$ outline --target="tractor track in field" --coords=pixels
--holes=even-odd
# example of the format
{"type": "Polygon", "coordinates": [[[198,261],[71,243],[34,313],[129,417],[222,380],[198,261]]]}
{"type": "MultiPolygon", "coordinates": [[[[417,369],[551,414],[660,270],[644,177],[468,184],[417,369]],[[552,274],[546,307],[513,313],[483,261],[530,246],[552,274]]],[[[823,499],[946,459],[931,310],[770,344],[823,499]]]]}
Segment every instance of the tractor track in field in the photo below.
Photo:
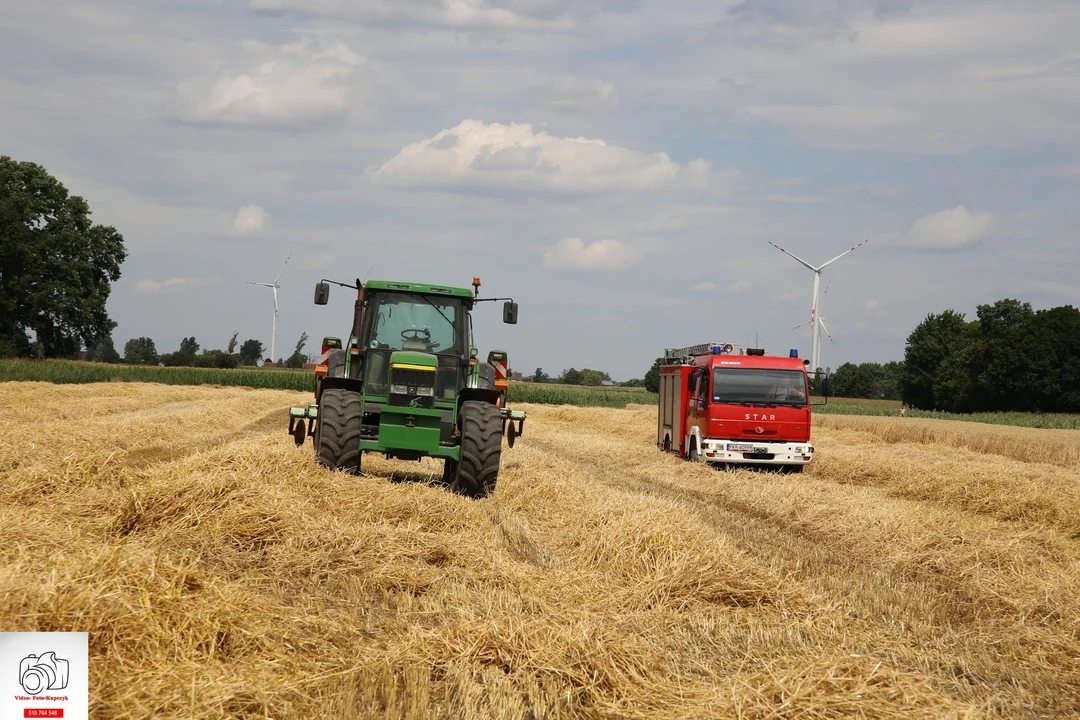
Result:
{"type": "MultiPolygon", "coordinates": [[[[210,436],[184,442],[138,446],[123,453],[122,460],[124,465],[140,470],[144,470],[163,463],[174,462],[191,455],[220,448],[249,436],[268,434],[288,425],[288,409],[280,409],[264,413],[261,417],[238,428],[221,431],[210,436]]],[[[282,432],[282,436],[292,442],[291,438],[282,432]]]]}
{"type": "MultiPolygon", "coordinates": [[[[955,577],[918,561],[897,563],[863,549],[856,538],[849,539],[817,529],[799,520],[796,512],[774,512],[724,491],[725,473],[685,463],[679,479],[704,470],[713,477],[709,491],[657,478],[632,466],[609,467],[558,439],[534,431],[530,444],[580,465],[580,471],[609,489],[688,504],[694,515],[751,557],[759,558],[763,565],[800,586],[801,594],[817,598],[839,622],[851,627],[851,652],[880,657],[881,648],[911,648],[887,659],[911,672],[930,672],[942,691],[999,712],[1051,718],[1080,713],[1080,672],[1068,703],[1062,706],[1060,693],[1043,698],[1038,689],[1053,687],[1061,680],[1058,669],[1033,670],[1021,661],[1003,662],[1000,656],[987,660],[985,630],[1013,631],[1015,607],[1002,598],[973,591],[955,577]],[[967,640],[952,648],[955,661],[928,669],[918,648],[934,644],[940,631],[954,632],[958,626],[968,626],[967,640]],[[1019,685],[1027,689],[1029,707],[996,707],[995,695],[1006,696],[1019,685]],[[931,605],[913,602],[912,598],[932,598],[931,605]],[[988,692],[987,685],[999,687],[998,692],[988,692]]],[[[824,483],[840,491],[887,496],[889,491],[871,486],[846,488],[836,483],[824,483]]],[[[1014,641],[1020,645],[1039,644],[1038,628],[1030,632],[1020,631],[1014,641]]],[[[785,483],[822,483],[806,474],[786,477],[785,483]]],[[[781,483],[763,474],[761,482],[771,482],[777,492],[783,492],[781,483]]],[[[598,441],[609,443],[621,440],[594,434],[598,441]]],[[[921,501],[896,499],[914,505],[928,505],[921,501]]]]}

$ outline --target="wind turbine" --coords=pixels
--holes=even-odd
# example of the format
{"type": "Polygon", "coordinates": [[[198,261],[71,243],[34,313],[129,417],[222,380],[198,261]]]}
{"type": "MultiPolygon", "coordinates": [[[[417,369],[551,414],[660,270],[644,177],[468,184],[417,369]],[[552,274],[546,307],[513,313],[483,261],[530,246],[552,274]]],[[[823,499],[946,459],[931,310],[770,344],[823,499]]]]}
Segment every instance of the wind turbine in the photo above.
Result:
{"type": "Polygon", "coordinates": [[[868,242],[868,239],[831,259],[821,265],[816,267],[788,251],[771,242],[769,244],[794,259],[807,268],[814,272],[813,300],[811,312],[812,338],[811,371],[815,371],[819,368],[820,330],[824,329],[827,335],[832,339],[819,313],[820,295],[819,296],[821,271],[844,256],[852,252],[868,242]]]}
{"type": "Polygon", "coordinates": [[[267,287],[273,289],[274,309],[273,324],[270,354],[271,361],[276,363],[275,355],[276,345],[276,327],[278,320],[278,299],[277,292],[280,287],[278,282],[291,256],[291,252],[278,274],[273,283],[265,283],[248,281],[248,284],[267,287]]]}

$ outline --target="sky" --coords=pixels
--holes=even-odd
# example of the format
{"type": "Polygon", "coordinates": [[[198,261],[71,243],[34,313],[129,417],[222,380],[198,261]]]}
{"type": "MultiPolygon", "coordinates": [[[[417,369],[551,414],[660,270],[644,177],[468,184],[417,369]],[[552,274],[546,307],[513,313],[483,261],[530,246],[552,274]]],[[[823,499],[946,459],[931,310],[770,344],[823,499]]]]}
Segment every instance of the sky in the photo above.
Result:
{"type": "Polygon", "coordinates": [[[664,348],[719,341],[809,356],[811,300],[814,274],[771,246],[770,241],[816,265],[863,241],[870,241],[822,272],[822,366],[902,359],[907,335],[927,314],[953,308],[973,317],[977,305],[1015,296],[1039,308],[1080,303],[1080,45],[1080,4],[1072,0],[317,0],[101,0],[86,2],[0,0],[0,154],[40,164],[91,205],[94,220],[120,230],[129,253],[108,303],[118,348],[130,337],[150,336],[165,353],[193,334],[204,348],[224,348],[233,332],[271,344],[272,292],[247,281],[271,282],[281,269],[276,356],[289,357],[302,331],[314,353],[324,335],[346,336],[351,323],[351,291],[335,287],[325,308],[311,303],[318,280],[378,279],[464,286],[481,277],[481,296],[512,296],[520,307],[519,324],[502,325],[500,303],[480,304],[473,320],[480,350],[505,349],[516,371],[557,373],[570,366],[606,370],[617,380],[641,377],[664,348]]]}

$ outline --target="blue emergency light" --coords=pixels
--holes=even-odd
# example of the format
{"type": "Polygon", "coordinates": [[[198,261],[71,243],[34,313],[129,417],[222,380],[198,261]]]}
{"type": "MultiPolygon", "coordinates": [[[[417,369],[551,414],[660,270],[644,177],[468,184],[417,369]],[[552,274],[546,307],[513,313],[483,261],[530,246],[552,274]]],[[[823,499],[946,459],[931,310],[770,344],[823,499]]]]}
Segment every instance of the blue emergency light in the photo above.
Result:
{"type": "Polygon", "coordinates": [[[790,349],[789,353],[789,357],[792,358],[798,358],[798,350],[796,349],[790,349]]]}
{"type": "Polygon", "coordinates": [[[714,345],[712,348],[712,354],[717,355],[722,354],[722,347],[719,345],[714,345]]]}

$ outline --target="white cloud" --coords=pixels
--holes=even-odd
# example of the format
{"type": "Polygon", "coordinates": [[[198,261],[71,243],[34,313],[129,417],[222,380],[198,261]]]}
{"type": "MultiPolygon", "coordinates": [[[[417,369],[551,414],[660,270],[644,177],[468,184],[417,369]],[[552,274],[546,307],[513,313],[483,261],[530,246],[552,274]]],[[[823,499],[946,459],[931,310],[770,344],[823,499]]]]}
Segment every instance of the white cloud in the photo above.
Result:
{"type": "Polygon", "coordinates": [[[692,290],[702,292],[710,292],[720,290],[731,293],[745,292],[751,290],[753,286],[749,281],[742,279],[730,284],[718,284],[710,281],[697,283],[691,287],[692,290]]]}
{"type": "Polygon", "coordinates": [[[1080,19],[1080,4],[1067,2],[983,3],[965,1],[921,3],[914,12],[909,0],[748,0],[736,4],[714,34],[705,33],[686,59],[663,74],[665,101],[710,105],[717,101],[744,124],[779,126],[802,144],[833,149],[868,149],[934,154],[959,154],[979,148],[1025,149],[1045,145],[1075,145],[1080,131],[1074,120],[1080,107],[1080,63],[1075,62],[1075,28],[1080,19]],[[708,68],[709,81],[672,81],[673,70],[689,78],[694,67],[708,68]],[[740,88],[717,80],[731,77],[731,68],[753,68],[740,88]]]}
{"type": "Polygon", "coordinates": [[[365,85],[365,79],[358,76],[366,61],[341,42],[307,40],[297,43],[274,45],[252,42],[243,45],[258,60],[257,64],[239,73],[223,73],[214,77],[196,77],[180,83],[177,94],[177,113],[182,120],[194,123],[216,123],[244,125],[295,126],[347,115],[362,101],[360,87],[365,85]]]}
{"type": "Polygon", "coordinates": [[[864,312],[870,313],[876,310],[880,305],[879,301],[875,299],[867,300],[864,306],[864,312]]]}
{"type": "Polygon", "coordinates": [[[389,185],[453,189],[473,189],[587,193],[655,190],[682,181],[696,186],[706,182],[710,167],[705,160],[694,160],[684,167],[674,162],[664,153],[646,153],[610,145],[598,139],[555,137],[543,131],[534,132],[532,124],[504,124],[465,120],[454,128],[441,131],[433,137],[409,145],[380,167],[368,171],[376,181],[389,185]]]}
{"type": "Polygon", "coordinates": [[[585,17],[603,11],[628,11],[637,7],[639,0],[250,0],[249,7],[256,11],[275,12],[294,11],[314,16],[384,27],[415,26],[469,31],[484,30],[570,31],[585,17]]]}
{"type": "Polygon", "coordinates": [[[580,112],[611,110],[618,109],[619,99],[615,83],[573,76],[560,76],[539,87],[538,93],[544,105],[553,109],[580,112]]]}
{"type": "Polygon", "coordinates": [[[239,234],[244,235],[248,235],[260,233],[269,226],[271,219],[269,213],[259,205],[246,205],[237,210],[234,220],[234,231],[239,234]]]}
{"type": "Polygon", "coordinates": [[[662,213],[648,221],[643,222],[637,225],[634,230],[639,233],[648,235],[657,234],[679,233],[687,229],[689,225],[689,221],[683,217],[675,217],[667,213],[662,213]]]}
{"type": "Polygon", "coordinates": [[[855,40],[857,35],[848,22],[845,4],[838,0],[744,0],[729,10],[726,25],[738,39],[778,45],[790,46],[816,39],[836,40],[840,39],[855,40]]]}
{"type": "Polygon", "coordinates": [[[983,238],[994,226],[994,217],[990,214],[972,215],[964,205],[952,209],[928,215],[915,222],[912,228],[903,239],[902,243],[912,247],[932,249],[954,249],[974,244],[983,238]]]}
{"type": "Polygon", "coordinates": [[[145,280],[140,281],[135,285],[135,290],[139,292],[155,293],[160,292],[169,288],[181,286],[189,284],[195,281],[193,278],[177,278],[173,277],[163,281],[145,280]]]}
{"type": "Polygon", "coordinates": [[[587,245],[579,238],[564,238],[554,248],[544,254],[544,266],[555,269],[623,270],[636,264],[640,258],[639,252],[614,239],[606,239],[587,245]]]}

